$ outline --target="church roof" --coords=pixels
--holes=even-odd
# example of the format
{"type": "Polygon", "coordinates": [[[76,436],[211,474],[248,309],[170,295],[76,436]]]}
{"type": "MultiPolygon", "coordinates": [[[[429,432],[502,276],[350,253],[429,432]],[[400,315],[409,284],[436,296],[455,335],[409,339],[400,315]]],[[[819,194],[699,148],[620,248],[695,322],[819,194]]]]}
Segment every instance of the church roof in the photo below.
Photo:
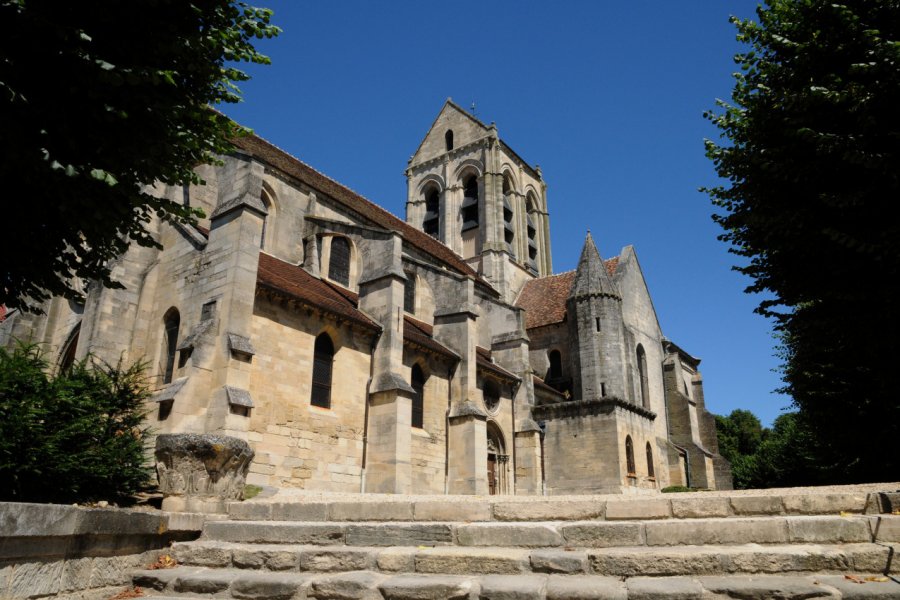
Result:
{"type": "Polygon", "coordinates": [[[583,247],[569,297],[576,299],[592,296],[604,296],[619,297],[618,291],[613,283],[590,233],[588,230],[583,247]]]}
{"type": "Polygon", "coordinates": [[[302,268],[260,251],[257,278],[257,286],[283,294],[308,306],[322,310],[338,318],[343,319],[373,330],[379,330],[381,327],[358,309],[358,297],[355,293],[312,276],[302,268]]]}
{"type": "Polygon", "coordinates": [[[445,245],[432,237],[406,223],[386,210],[355,192],[321,173],[267,141],[255,135],[250,135],[233,140],[235,146],[340,203],[364,218],[386,229],[400,233],[404,240],[421,251],[432,256],[445,266],[476,281],[496,296],[500,295],[458,255],[445,245]]]}
{"type": "Polygon", "coordinates": [[[495,376],[504,379],[512,381],[520,381],[519,377],[497,364],[493,360],[491,350],[476,345],[476,367],[484,371],[491,373],[495,376]]]}
{"type": "Polygon", "coordinates": [[[437,341],[433,337],[433,326],[408,316],[404,316],[404,341],[411,344],[424,348],[426,350],[458,361],[460,359],[459,355],[437,341]]]}
{"type": "MultiPolygon", "coordinates": [[[[534,279],[526,282],[516,302],[516,306],[526,310],[526,329],[530,329],[563,322],[566,317],[566,301],[570,293],[577,272],[573,270],[562,273],[534,279]]],[[[619,257],[614,257],[604,262],[608,275],[612,276],[617,268],[619,257]]]]}

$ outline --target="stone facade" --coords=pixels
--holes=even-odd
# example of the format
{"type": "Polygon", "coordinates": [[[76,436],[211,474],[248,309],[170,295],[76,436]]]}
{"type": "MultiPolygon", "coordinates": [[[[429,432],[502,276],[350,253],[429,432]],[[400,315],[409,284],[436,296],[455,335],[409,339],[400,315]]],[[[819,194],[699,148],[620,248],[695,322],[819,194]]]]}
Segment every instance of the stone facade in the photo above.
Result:
{"type": "Polygon", "coordinates": [[[206,184],[185,189],[157,186],[155,192],[200,208],[208,215],[195,228],[153,223],[153,232],[165,250],[132,247],[114,266],[113,274],[126,288],[112,291],[88,284],[83,306],[55,298],[40,317],[13,312],[0,325],[0,345],[26,338],[44,344],[59,368],[90,353],[104,360],[147,360],[155,389],[149,423],[157,433],[211,433],[246,440],[254,452],[248,483],[320,490],[396,493],[528,494],[588,492],[647,493],[673,483],[713,488],[730,487],[728,464],[717,454],[714,422],[704,406],[699,361],[663,337],[635,252],[631,247],[603,262],[589,234],[576,271],[552,274],[547,188],[539,168],[530,166],[500,139],[496,126],[484,124],[448,100],[407,166],[408,192],[405,222],[254,135],[237,141],[238,150],[219,166],[199,169],[206,184]]]}

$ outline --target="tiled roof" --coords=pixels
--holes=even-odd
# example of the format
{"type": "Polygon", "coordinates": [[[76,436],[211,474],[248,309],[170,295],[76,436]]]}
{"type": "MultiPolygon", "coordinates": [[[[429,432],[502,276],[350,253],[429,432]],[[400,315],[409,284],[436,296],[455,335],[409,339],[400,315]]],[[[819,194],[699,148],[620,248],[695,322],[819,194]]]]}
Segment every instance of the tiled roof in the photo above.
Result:
{"type": "Polygon", "coordinates": [[[503,368],[499,365],[492,362],[491,351],[476,345],[476,367],[492,373],[501,378],[509,380],[519,380],[519,377],[503,368]]]}
{"type": "MultiPolygon", "coordinates": [[[[566,302],[577,272],[573,270],[555,275],[530,280],[523,286],[515,305],[526,310],[526,329],[534,328],[564,322],[566,315],[566,302]]],[[[618,257],[614,257],[603,262],[609,275],[613,276],[618,264],[618,257]]]]}
{"type": "Polygon", "coordinates": [[[348,290],[338,291],[337,286],[314,277],[300,267],[281,260],[260,251],[257,278],[257,286],[284,294],[308,306],[325,311],[338,318],[343,319],[373,330],[379,330],[380,326],[358,310],[358,296],[348,290]]]}
{"type": "Polygon", "coordinates": [[[408,316],[404,316],[404,341],[411,344],[419,346],[425,349],[440,355],[457,360],[460,358],[457,354],[445,346],[438,342],[433,337],[433,327],[423,322],[417,320],[408,316]]]}
{"type": "Polygon", "coordinates": [[[462,258],[441,242],[409,225],[379,206],[319,172],[265,140],[254,135],[233,139],[234,144],[239,148],[342,204],[366,219],[386,229],[398,232],[409,244],[434,257],[457,272],[475,280],[498,296],[496,291],[471,268],[462,258]]]}

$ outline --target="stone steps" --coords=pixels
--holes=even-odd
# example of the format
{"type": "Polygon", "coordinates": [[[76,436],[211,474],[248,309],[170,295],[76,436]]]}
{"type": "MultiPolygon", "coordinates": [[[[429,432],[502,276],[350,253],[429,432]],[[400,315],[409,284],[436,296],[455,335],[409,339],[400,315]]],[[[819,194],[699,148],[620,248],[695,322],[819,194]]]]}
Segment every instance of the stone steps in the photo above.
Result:
{"type": "Polygon", "coordinates": [[[393,496],[365,497],[359,500],[331,499],[316,496],[229,503],[228,510],[230,520],[321,521],[472,521],[627,520],[743,517],[781,515],[836,515],[842,513],[860,514],[881,512],[878,493],[860,490],[825,493],[812,489],[806,492],[791,490],[781,493],[751,494],[736,492],[673,494],[643,498],[609,498],[584,496],[563,499],[545,498],[449,496],[436,496],[407,499],[393,496]]]}
{"type": "Polygon", "coordinates": [[[452,546],[430,547],[403,546],[397,547],[367,547],[249,544],[214,542],[195,542],[174,545],[172,554],[181,566],[285,572],[318,573],[365,570],[392,573],[471,574],[475,575],[538,573],[587,574],[621,577],[637,576],[708,575],[731,573],[756,574],[839,572],[883,573],[890,563],[891,572],[900,573],[900,561],[890,561],[891,545],[873,543],[760,545],[756,544],[667,546],[663,547],[625,546],[610,548],[514,548],[503,546],[468,547],[452,546]]]}
{"type": "Polygon", "coordinates": [[[567,547],[658,546],[696,544],[752,544],[900,542],[900,516],[852,516],[778,516],[741,518],[642,520],[614,522],[604,521],[458,522],[349,522],[255,521],[214,521],[206,524],[202,539],[240,543],[369,546],[453,546],[567,547]]]}
{"type": "Polygon", "coordinates": [[[243,570],[180,567],[168,570],[143,571],[135,575],[134,581],[158,600],[192,597],[234,598],[240,600],[287,600],[291,599],[342,600],[579,600],[602,599],[628,600],[726,598],[831,598],[836,599],[897,598],[900,585],[892,581],[867,581],[861,576],[856,583],[839,575],[824,574],[797,576],[780,575],[684,577],[634,577],[622,578],[594,575],[566,575],[546,574],[469,576],[459,575],[384,574],[367,571],[357,571],[335,574],[261,573],[243,570]]]}

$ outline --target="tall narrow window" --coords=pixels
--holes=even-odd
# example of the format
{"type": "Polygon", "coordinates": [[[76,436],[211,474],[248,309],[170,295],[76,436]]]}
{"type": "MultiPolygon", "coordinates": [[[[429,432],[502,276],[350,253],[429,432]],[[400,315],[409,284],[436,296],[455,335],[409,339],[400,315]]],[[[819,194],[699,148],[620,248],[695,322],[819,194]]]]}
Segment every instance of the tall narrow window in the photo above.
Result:
{"type": "Polygon", "coordinates": [[[515,238],[514,215],[512,204],[512,190],[509,176],[505,176],[503,182],[503,208],[504,230],[504,239],[507,251],[515,257],[514,242],[515,238]]]}
{"type": "Polygon", "coordinates": [[[551,381],[559,379],[562,377],[562,368],[561,355],[558,350],[553,350],[548,354],[549,363],[549,367],[547,379],[551,381]]]}
{"type": "Polygon", "coordinates": [[[537,271],[537,256],[538,252],[537,241],[537,210],[533,196],[529,195],[526,202],[526,207],[527,213],[526,218],[528,249],[528,266],[537,271]]]}
{"type": "Polygon", "coordinates": [[[78,323],[70,334],[60,358],[59,367],[60,372],[65,372],[71,369],[76,360],[76,353],[80,332],[80,323],[78,323]]]}
{"type": "Polygon", "coordinates": [[[404,286],[404,311],[413,314],[415,313],[415,294],[416,290],[415,279],[415,274],[411,272],[405,272],[406,279],[404,286]]]}
{"type": "Polygon", "coordinates": [[[264,189],[261,193],[261,200],[266,210],[267,214],[263,216],[262,229],[260,243],[260,249],[264,249],[270,217],[272,214],[272,202],[268,192],[264,189]]]}
{"type": "Polygon", "coordinates": [[[425,194],[425,207],[426,211],[423,222],[423,231],[427,234],[439,239],[440,221],[440,192],[434,187],[430,187],[425,194]]]}
{"type": "Polygon", "coordinates": [[[334,347],[331,339],[327,334],[323,333],[316,338],[314,349],[311,404],[323,408],[331,408],[330,395],[332,383],[332,370],[334,355],[334,347]]]}
{"type": "Polygon", "coordinates": [[[411,385],[415,392],[412,399],[411,412],[411,426],[414,428],[423,428],[424,422],[424,392],[425,378],[422,370],[417,363],[412,367],[411,380],[411,385]]]}
{"type": "Polygon", "coordinates": [[[500,388],[494,381],[488,380],[483,383],[483,399],[485,406],[490,413],[496,411],[499,406],[500,400],[500,388]]]}
{"type": "Polygon", "coordinates": [[[634,477],[636,475],[635,460],[632,439],[630,435],[626,437],[625,444],[627,471],[628,476],[634,477]]]}
{"type": "Polygon", "coordinates": [[[653,458],[653,454],[651,444],[647,441],[646,448],[646,455],[647,461],[648,477],[655,478],[655,474],[653,458]]]}
{"type": "Polygon", "coordinates": [[[329,271],[328,275],[330,279],[340,284],[345,286],[349,285],[350,257],[350,248],[349,241],[345,238],[336,236],[332,238],[330,249],[329,271]]]}
{"type": "Polygon", "coordinates": [[[453,150],[454,146],[454,135],[452,129],[448,129],[445,134],[445,138],[446,150],[449,151],[453,150]]]}
{"type": "Polygon", "coordinates": [[[649,381],[647,367],[646,354],[641,344],[637,345],[637,365],[639,373],[640,385],[640,393],[641,405],[645,408],[650,409],[649,388],[649,381]]]}
{"type": "Polygon", "coordinates": [[[180,325],[180,316],[178,310],[173,307],[168,310],[164,317],[164,331],[163,362],[161,371],[163,378],[162,383],[167,384],[172,382],[174,372],[178,333],[180,325]]]}
{"type": "Polygon", "coordinates": [[[479,226],[479,214],[478,203],[479,197],[477,176],[471,175],[464,181],[464,197],[462,207],[463,231],[479,226]]]}

